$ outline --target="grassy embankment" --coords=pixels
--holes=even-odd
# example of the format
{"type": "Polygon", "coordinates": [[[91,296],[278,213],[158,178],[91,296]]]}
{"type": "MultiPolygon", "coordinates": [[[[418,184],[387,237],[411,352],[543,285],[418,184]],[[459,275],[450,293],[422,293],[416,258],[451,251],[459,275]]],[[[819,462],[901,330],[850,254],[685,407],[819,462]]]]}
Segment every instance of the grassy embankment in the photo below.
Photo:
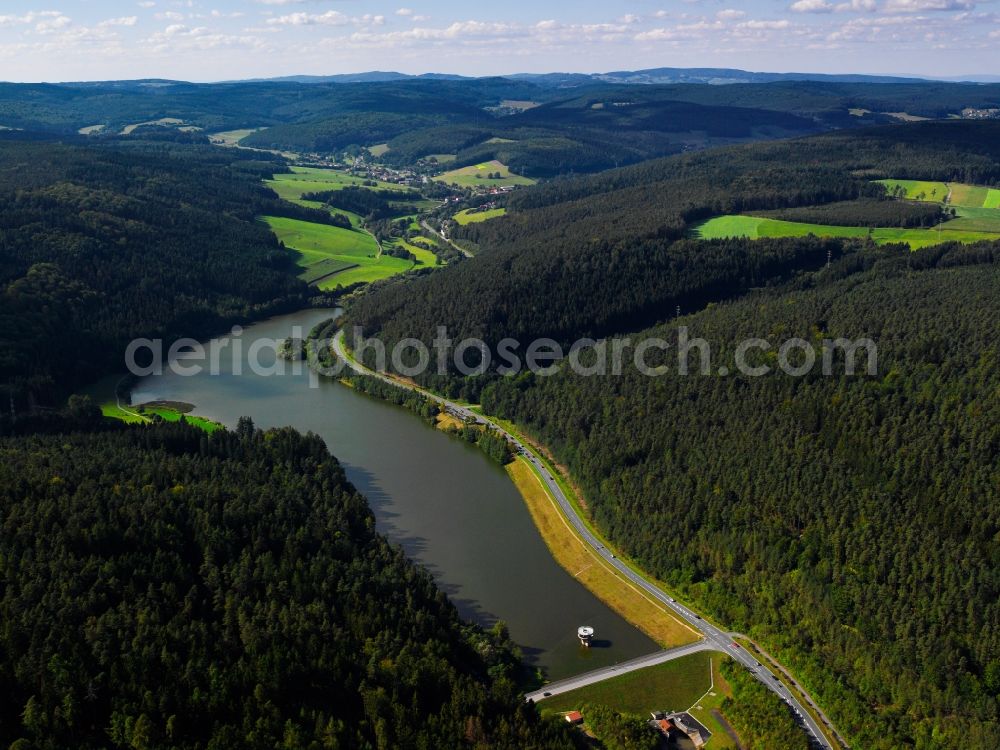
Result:
{"type": "Polygon", "coordinates": [[[698,640],[698,635],[667,608],[629,581],[581,539],[566,519],[529,462],[521,456],[506,467],[509,475],[523,497],[536,526],[553,556],[562,567],[607,605],[664,647],[673,647],[698,640]]]}
{"type": "Polygon", "coordinates": [[[958,217],[931,228],[873,228],[811,224],[740,215],[721,216],[707,221],[694,228],[693,235],[706,240],[740,237],[752,239],[815,236],[845,238],[870,238],[877,244],[906,243],[914,250],[952,241],[966,243],[1000,240],[1000,190],[975,185],[911,180],[880,180],[892,192],[897,192],[906,200],[939,203],[955,210],[958,217]]]}
{"type": "Polygon", "coordinates": [[[435,180],[451,185],[454,184],[468,188],[483,187],[522,186],[535,184],[535,180],[517,175],[511,173],[507,166],[496,160],[453,170],[436,177],[435,180]],[[500,179],[491,179],[486,176],[497,173],[501,175],[500,179]]]}

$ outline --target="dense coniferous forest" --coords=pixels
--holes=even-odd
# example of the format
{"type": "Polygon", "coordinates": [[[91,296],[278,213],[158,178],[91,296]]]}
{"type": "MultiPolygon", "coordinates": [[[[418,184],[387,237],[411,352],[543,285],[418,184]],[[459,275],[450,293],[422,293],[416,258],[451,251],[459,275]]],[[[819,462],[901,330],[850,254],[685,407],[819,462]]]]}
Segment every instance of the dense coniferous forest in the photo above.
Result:
{"type": "Polygon", "coordinates": [[[697,282],[678,322],[712,345],[713,366],[730,365],[738,341],[759,336],[772,342],[762,361],[773,366],[778,344],[795,336],[818,345],[824,338],[871,338],[879,345],[877,375],[733,377],[667,375],[651,379],[626,366],[623,376],[578,377],[565,367],[555,376],[424,379],[444,391],[479,398],[486,412],[512,420],[550,449],[581,485],[594,521],[639,563],[734,629],[749,632],[781,655],[856,747],[882,748],[1000,747],[1000,521],[997,500],[1000,429],[997,333],[1000,316],[1000,254],[996,244],[950,245],[918,251],[839,241],[696,242],[683,237],[692,222],[714,213],[836,204],[847,199],[881,197],[869,180],[891,176],[996,184],[1000,176],[1000,141],[996,124],[938,123],[751,146],[671,159],[578,180],[555,182],[510,198],[511,215],[470,229],[483,249],[474,261],[415,282],[405,291],[390,286],[357,301],[347,318],[391,343],[447,324],[450,337],[511,335],[520,338],[654,334],[676,342],[675,322],[643,332],[651,322],[672,320],[688,278],[697,282]],[[777,273],[759,274],[772,255],[777,273]]]}
{"type": "Polygon", "coordinates": [[[76,748],[511,748],[571,748],[569,736],[557,723],[543,723],[514,687],[519,661],[501,625],[487,633],[463,623],[429,576],[374,532],[374,517],[319,439],[286,430],[259,432],[245,419],[237,431],[207,435],[184,424],[0,441],[0,623],[0,743],[20,750],[76,748]]]}
{"type": "MultiPolygon", "coordinates": [[[[219,331],[224,325],[292,305],[303,305],[309,290],[295,278],[291,258],[266,227],[254,221],[257,214],[282,205],[260,182],[261,175],[284,166],[246,159],[248,152],[222,152],[213,148],[148,141],[93,147],[2,139],[0,149],[0,389],[13,391],[21,408],[29,397],[52,405],[70,389],[121,367],[126,343],[136,336],[202,336],[219,331]]],[[[310,210],[283,204],[299,214],[310,210]]]]}
{"type": "Polygon", "coordinates": [[[411,206],[401,206],[400,203],[407,200],[420,200],[420,195],[412,191],[405,192],[394,190],[374,190],[361,187],[349,186],[338,190],[303,193],[302,200],[321,202],[333,208],[358,214],[370,221],[375,221],[393,217],[406,212],[417,213],[416,209],[411,206]]]}
{"type": "Polygon", "coordinates": [[[816,206],[806,206],[754,212],[752,215],[788,221],[842,226],[891,227],[911,228],[935,226],[946,218],[945,208],[937,204],[888,199],[864,199],[862,200],[838,202],[816,206]]]}

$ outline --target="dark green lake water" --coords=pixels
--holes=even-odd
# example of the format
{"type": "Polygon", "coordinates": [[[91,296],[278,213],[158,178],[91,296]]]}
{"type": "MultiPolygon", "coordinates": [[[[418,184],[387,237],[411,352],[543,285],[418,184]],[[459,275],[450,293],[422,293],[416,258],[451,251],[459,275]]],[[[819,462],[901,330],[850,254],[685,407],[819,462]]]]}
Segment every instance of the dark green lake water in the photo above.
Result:
{"type": "MultiPolygon", "coordinates": [[[[410,412],[358,394],[331,380],[312,381],[308,373],[293,374],[288,362],[286,374],[266,376],[251,373],[245,359],[254,342],[287,338],[298,325],[307,333],[313,325],[332,316],[332,311],[310,310],[250,325],[239,337],[244,355],[241,375],[233,375],[229,356],[221,357],[220,375],[202,374],[184,377],[169,372],[141,380],[133,391],[133,404],[159,399],[194,403],[196,413],[233,427],[240,416],[249,415],[259,427],[291,426],[320,435],[345,467],[348,477],[367,497],[383,534],[404,547],[410,557],[427,568],[465,616],[487,626],[504,619],[530,664],[543,667],[550,678],[557,679],[655,651],[657,645],[601,603],[554,561],[536,530],[518,492],[503,470],[476,449],[431,427],[410,412]],[[598,646],[588,650],[578,646],[576,627],[586,624],[596,628],[598,646]]],[[[257,359],[265,368],[277,364],[272,348],[261,349],[257,359]]]]}

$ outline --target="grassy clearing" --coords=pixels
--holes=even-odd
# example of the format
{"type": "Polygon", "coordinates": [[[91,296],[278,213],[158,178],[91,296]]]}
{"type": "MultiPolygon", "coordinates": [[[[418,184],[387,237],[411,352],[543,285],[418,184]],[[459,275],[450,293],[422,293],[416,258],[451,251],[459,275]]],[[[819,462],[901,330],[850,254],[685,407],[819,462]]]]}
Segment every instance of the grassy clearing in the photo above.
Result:
{"type": "Polygon", "coordinates": [[[1000,235],[986,228],[992,226],[985,220],[975,224],[959,221],[947,222],[935,228],[921,229],[878,228],[870,231],[867,227],[851,227],[820,225],[744,216],[724,216],[707,221],[693,229],[694,236],[703,239],[719,239],[741,237],[752,239],[814,236],[864,239],[869,236],[877,244],[906,243],[914,250],[951,241],[967,243],[1000,239],[1000,235]]]}
{"type": "Polygon", "coordinates": [[[711,219],[695,227],[692,231],[696,237],[707,240],[737,237],[744,237],[750,239],[759,239],[759,226],[767,219],[755,217],[738,215],[728,215],[711,219]]]}
{"type": "Polygon", "coordinates": [[[391,150],[387,143],[383,143],[372,146],[368,148],[369,153],[374,157],[378,158],[391,150]]]}
{"type": "Polygon", "coordinates": [[[629,673],[592,685],[545,699],[538,704],[543,714],[550,715],[577,710],[585,703],[604,705],[621,712],[648,716],[650,712],[658,710],[685,711],[709,691],[712,681],[711,662],[724,658],[721,654],[706,651],[693,654],[662,664],[629,673]]]}
{"type": "Polygon", "coordinates": [[[1000,189],[989,189],[987,196],[982,206],[987,209],[1000,209],[1000,189]]]}
{"type": "Polygon", "coordinates": [[[399,238],[394,238],[383,243],[384,250],[387,251],[394,247],[408,251],[415,257],[417,266],[434,266],[438,264],[438,258],[432,251],[422,244],[412,243],[399,238]]]}
{"type": "Polygon", "coordinates": [[[455,161],[456,157],[456,154],[431,154],[422,158],[428,161],[432,160],[439,164],[447,164],[455,161]]]}
{"type": "Polygon", "coordinates": [[[697,640],[697,634],[674,616],[669,610],[626,579],[577,536],[556,505],[532,467],[524,458],[519,457],[506,469],[520,492],[544,541],[559,564],[607,605],[664,647],[679,646],[697,640]]]}
{"type": "Polygon", "coordinates": [[[434,179],[447,184],[456,184],[463,187],[495,187],[516,185],[532,185],[536,182],[528,178],[512,174],[507,166],[496,160],[484,163],[461,168],[447,172],[434,179]],[[500,172],[501,179],[488,179],[486,175],[500,172]]]}
{"type": "Polygon", "coordinates": [[[452,218],[460,225],[465,225],[483,222],[506,215],[506,208],[498,208],[484,211],[477,211],[473,209],[467,209],[455,214],[452,218]]]}
{"type": "Polygon", "coordinates": [[[949,194],[949,187],[945,182],[889,179],[877,181],[887,187],[890,193],[901,187],[905,191],[903,195],[906,199],[911,200],[937,202],[943,202],[949,194]]]}
{"type": "Polygon", "coordinates": [[[230,147],[238,145],[239,141],[248,136],[266,128],[260,127],[258,128],[249,128],[213,133],[208,136],[211,142],[215,144],[230,147]]]}
{"type": "Polygon", "coordinates": [[[145,126],[158,126],[162,127],[173,126],[182,126],[186,122],[177,118],[165,117],[160,119],[141,122],[128,125],[122,129],[121,134],[125,135],[129,135],[139,128],[145,126]]]}
{"type": "Polygon", "coordinates": [[[212,433],[225,427],[222,425],[206,418],[193,415],[189,413],[194,407],[188,404],[169,402],[152,402],[134,407],[136,412],[151,421],[155,417],[167,422],[178,422],[183,418],[186,422],[208,433],[212,433]]]}
{"type": "Polygon", "coordinates": [[[302,270],[300,277],[324,290],[361,282],[369,282],[386,278],[410,269],[414,265],[410,261],[381,254],[374,238],[366,232],[346,229],[281,217],[264,216],[263,220],[286,246],[296,253],[296,262],[302,270]]]}

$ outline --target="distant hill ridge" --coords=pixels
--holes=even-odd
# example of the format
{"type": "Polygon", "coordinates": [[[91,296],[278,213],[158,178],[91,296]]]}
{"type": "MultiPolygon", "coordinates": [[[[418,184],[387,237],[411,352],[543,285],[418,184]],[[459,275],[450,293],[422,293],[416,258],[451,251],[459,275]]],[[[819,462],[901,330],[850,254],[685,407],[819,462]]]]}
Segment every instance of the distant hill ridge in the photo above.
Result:
{"type": "MultiPolygon", "coordinates": [[[[842,83],[887,83],[926,82],[926,78],[848,74],[788,73],[755,72],[726,68],[674,68],[664,67],[633,71],[619,71],[589,74],[556,72],[550,73],[522,73],[499,76],[486,76],[530,81],[535,84],[559,87],[579,86],[597,83],[636,84],[660,84],[683,83],[713,84],[762,83],[785,81],[818,81],[842,83]]],[[[366,83],[399,81],[413,79],[448,80],[463,80],[476,77],[437,73],[414,75],[395,72],[372,71],[353,74],[319,75],[298,75],[272,78],[252,79],[246,82],[335,83],[366,83]]]]}

